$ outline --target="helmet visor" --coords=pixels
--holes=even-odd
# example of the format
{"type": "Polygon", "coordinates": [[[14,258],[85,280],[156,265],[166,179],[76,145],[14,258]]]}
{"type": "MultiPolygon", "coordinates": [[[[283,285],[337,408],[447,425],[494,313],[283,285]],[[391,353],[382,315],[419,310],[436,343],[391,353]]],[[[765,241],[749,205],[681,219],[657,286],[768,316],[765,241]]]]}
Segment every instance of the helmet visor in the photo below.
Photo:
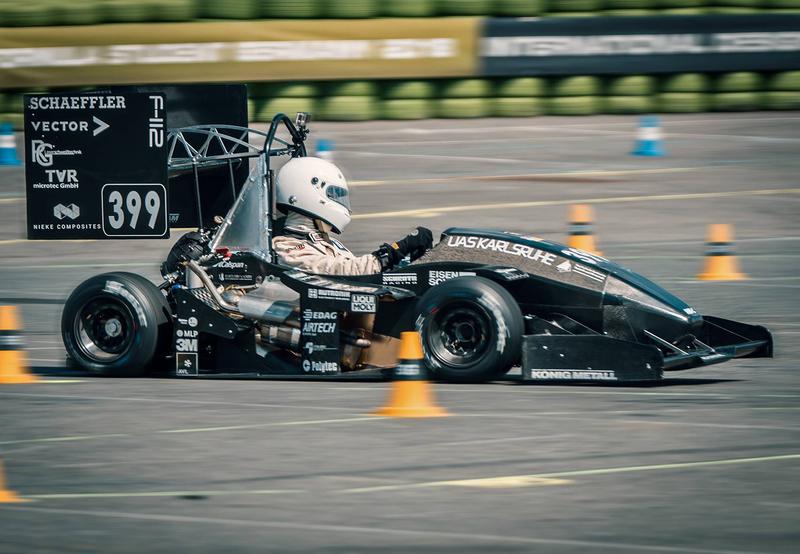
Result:
{"type": "Polygon", "coordinates": [[[342,187],[335,185],[329,185],[325,187],[325,193],[326,197],[344,206],[349,210],[351,209],[349,198],[349,193],[347,188],[342,187]]]}

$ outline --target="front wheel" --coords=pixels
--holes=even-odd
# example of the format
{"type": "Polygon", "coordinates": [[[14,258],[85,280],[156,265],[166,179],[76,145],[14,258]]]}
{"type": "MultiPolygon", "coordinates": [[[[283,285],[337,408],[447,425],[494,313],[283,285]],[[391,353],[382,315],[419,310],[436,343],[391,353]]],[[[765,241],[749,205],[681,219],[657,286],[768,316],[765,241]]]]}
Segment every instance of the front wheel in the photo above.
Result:
{"type": "Polygon", "coordinates": [[[421,335],[426,361],[434,376],[441,380],[470,382],[490,380],[504,375],[519,358],[524,327],[523,317],[516,301],[507,290],[490,280],[479,277],[459,277],[441,284],[427,291],[420,300],[418,306],[417,328],[421,335]]]}
{"type": "Polygon", "coordinates": [[[78,367],[95,374],[105,376],[140,376],[147,372],[153,363],[158,361],[168,343],[171,332],[171,317],[167,300],[158,288],[145,278],[132,273],[116,272],[92,277],[78,286],[69,297],[64,307],[61,324],[62,336],[68,355],[78,367]]]}

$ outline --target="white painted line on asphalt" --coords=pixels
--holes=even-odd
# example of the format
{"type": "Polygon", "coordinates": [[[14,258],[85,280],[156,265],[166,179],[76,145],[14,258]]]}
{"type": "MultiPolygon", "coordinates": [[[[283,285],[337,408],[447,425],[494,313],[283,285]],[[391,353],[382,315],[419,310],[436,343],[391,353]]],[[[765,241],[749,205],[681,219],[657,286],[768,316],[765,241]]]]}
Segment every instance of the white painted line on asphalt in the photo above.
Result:
{"type": "Polygon", "coordinates": [[[113,397],[107,396],[66,395],[27,393],[20,393],[1,391],[0,396],[11,396],[53,398],[81,400],[95,400],[117,402],[167,403],[197,405],[217,405],[239,407],[274,408],[308,410],[340,411],[352,413],[359,410],[351,407],[334,407],[307,405],[293,405],[245,402],[233,402],[201,400],[193,400],[170,398],[113,397]]]}
{"type": "MultiPolygon", "coordinates": [[[[146,266],[157,267],[152,261],[142,261],[144,262],[124,263],[95,263],[89,262],[85,264],[59,264],[37,265],[16,265],[3,268],[4,271],[11,270],[27,270],[50,269],[82,269],[105,268],[134,267],[148,267],[146,266]]],[[[22,243],[29,242],[24,239],[17,239],[14,241],[5,241],[7,243],[22,243]]],[[[0,240],[0,245],[5,242],[0,240]]],[[[48,293],[52,295],[57,293],[48,293]]]]}
{"type": "MultiPolygon", "coordinates": [[[[541,419],[546,418],[569,421],[584,421],[588,419],[597,422],[597,415],[629,415],[634,417],[627,419],[618,419],[604,418],[600,423],[617,423],[625,425],[652,425],[709,428],[738,429],[752,429],[775,430],[795,432],[800,432],[800,427],[794,426],[753,425],[741,424],[713,423],[698,423],[681,420],[671,421],[660,421],[652,419],[634,419],[641,414],[642,410],[591,410],[581,411],[543,412],[515,413],[500,414],[495,412],[489,413],[458,413],[462,417],[471,417],[505,419],[541,419]]],[[[741,410],[742,406],[715,406],[706,408],[696,408],[692,411],[705,410],[719,411],[724,410],[741,410]]],[[[668,413],[683,413],[685,409],[663,409],[659,412],[668,413]]]]}
{"type": "Polygon", "coordinates": [[[336,154],[348,154],[354,157],[378,157],[383,158],[388,157],[411,158],[419,159],[442,160],[465,161],[480,163],[497,163],[501,164],[516,163],[532,163],[531,159],[516,159],[488,157],[464,156],[441,155],[435,154],[421,154],[389,153],[349,150],[337,150],[336,154]]]}
{"type": "Polygon", "coordinates": [[[306,420],[275,422],[256,424],[199,428],[156,430],[134,434],[124,433],[70,436],[12,440],[8,441],[0,441],[0,445],[39,443],[46,443],[69,442],[131,437],[136,435],[159,434],[174,434],[191,433],[212,432],[286,426],[304,426],[361,422],[385,420],[387,418],[376,416],[320,420],[306,420]]]}
{"type": "MultiPolygon", "coordinates": [[[[742,284],[748,281],[761,282],[792,281],[796,281],[800,280],[800,276],[783,276],[779,277],[750,277],[738,283],[742,284]]],[[[676,282],[681,283],[686,282],[686,277],[682,278],[662,278],[658,281],[671,282],[676,282]]],[[[744,257],[746,256],[737,255],[737,257],[744,257]]],[[[705,283],[712,281],[701,281],[705,283]]],[[[696,279],[691,281],[696,283],[696,279]]]]}
{"type": "MultiPolygon", "coordinates": [[[[411,135],[434,135],[438,137],[449,135],[475,132],[486,134],[507,134],[511,132],[542,131],[563,131],[587,129],[592,130],[604,127],[617,127],[622,126],[628,128],[632,137],[635,135],[636,123],[627,118],[621,118],[621,121],[593,121],[589,123],[560,123],[551,125],[541,124],[517,125],[497,124],[492,120],[487,121],[484,126],[439,126],[435,128],[419,127],[402,127],[387,130],[386,126],[378,129],[361,129],[357,128],[330,130],[325,129],[324,134],[329,135],[345,136],[350,135],[378,135],[385,136],[389,133],[401,133],[411,135]]],[[[668,133],[670,128],[680,125],[691,124],[728,123],[782,122],[800,120],[800,117],[754,117],[730,119],[675,119],[664,117],[663,121],[668,133]]],[[[540,123],[543,119],[537,118],[540,123]]]]}
{"type": "Polygon", "coordinates": [[[800,142],[800,138],[788,137],[775,137],[759,135],[718,134],[698,133],[675,132],[668,135],[671,137],[696,138],[711,139],[718,139],[725,140],[725,139],[749,142],[782,143],[786,143],[791,144],[800,142]]]}
{"type": "MultiPolygon", "coordinates": [[[[793,137],[779,137],[760,135],[748,135],[716,133],[717,134],[674,131],[670,131],[665,134],[670,138],[689,138],[742,141],[749,142],[784,143],[792,144],[800,141],[800,139],[793,137]]],[[[554,127],[539,127],[535,129],[550,133],[554,132],[565,133],[565,136],[557,136],[555,140],[560,141],[566,139],[572,140],[580,138],[580,134],[592,137],[600,135],[634,137],[635,130],[618,130],[597,128],[552,126],[554,127]],[[568,133],[578,133],[578,136],[569,136],[568,133]]],[[[432,140],[426,143],[434,146],[441,143],[432,136],[432,140]]],[[[524,137],[520,139],[514,137],[514,141],[525,141],[524,137]]],[[[404,144],[401,140],[394,144],[404,144]]],[[[549,140],[554,140],[550,135],[549,140]]],[[[418,141],[424,143],[426,141],[418,141]]]]}
{"type": "Polygon", "coordinates": [[[786,188],[782,189],[759,189],[751,190],[695,193],[607,197],[534,201],[526,202],[513,202],[444,206],[433,208],[427,208],[359,214],[352,215],[352,219],[378,219],[419,216],[433,212],[440,213],[451,213],[505,209],[505,210],[577,204],[604,204],[667,201],[677,201],[703,199],[800,194],[800,188],[786,188]]]}
{"type": "MultiPolygon", "coordinates": [[[[26,239],[6,239],[4,240],[0,240],[0,245],[23,243],[45,243],[50,242],[46,240],[26,239]]],[[[83,243],[96,242],[96,239],[60,239],[59,242],[68,243],[83,243]]]]}
{"type": "Polygon", "coordinates": [[[462,184],[466,182],[474,182],[481,184],[488,180],[502,180],[506,181],[535,179],[544,182],[580,178],[615,177],[633,175],[663,174],[681,172],[688,172],[701,170],[705,171],[723,166],[704,166],[700,167],[674,167],[635,169],[610,169],[543,172],[519,174],[469,175],[455,175],[427,178],[384,180],[374,180],[354,181],[347,185],[356,187],[373,186],[423,185],[428,184],[453,183],[462,184]]]}
{"type": "Polygon", "coordinates": [[[169,434],[186,433],[210,432],[249,429],[273,427],[288,426],[301,426],[340,423],[346,423],[384,420],[387,418],[376,416],[370,416],[368,417],[362,417],[335,419],[319,420],[305,420],[282,422],[275,422],[256,424],[249,424],[229,426],[177,429],[156,431],[156,433],[169,434]]]}
{"type": "Polygon", "coordinates": [[[766,284],[755,282],[752,280],[740,281],[712,281],[696,280],[674,281],[675,283],[682,284],[695,284],[703,286],[712,286],[716,287],[721,285],[730,286],[741,286],[757,288],[768,288],[795,289],[800,288],[800,285],[770,284],[766,284]]]}
{"type": "Polygon", "coordinates": [[[208,491],[157,491],[123,492],[97,492],[75,493],[41,494],[25,495],[24,499],[40,500],[69,499],[125,498],[156,497],[197,496],[235,496],[258,495],[295,494],[300,494],[308,491],[293,489],[268,489],[266,490],[246,490],[228,491],[224,490],[208,491]]]}
{"type": "MultiPolygon", "coordinates": [[[[682,421],[660,421],[649,419],[611,419],[607,418],[602,421],[605,423],[616,423],[625,425],[664,426],[690,427],[707,428],[734,429],[753,429],[777,431],[781,431],[800,432],[800,427],[792,426],[757,425],[737,424],[701,423],[682,421]]],[[[588,419],[596,419],[588,412],[583,417],[563,416],[559,414],[543,414],[539,416],[558,420],[577,421],[585,421],[588,419]]]]}
{"type": "MultiPolygon", "coordinates": [[[[682,462],[663,464],[606,468],[599,468],[524,475],[506,476],[501,478],[512,479],[518,479],[522,482],[527,479],[575,477],[651,471],[657,471],[681,469],[746,464],[792,460],[800,459],[800,454],[783,454],[783,455],[743,458],[682,462]]],[[[463,483],[465,480],[434,481],[347,489],[337,491],[343,493],[366,493],[436,487],[450,486],[463,483]]]]}
{"type": "MultiPolygon", "coordinates": [[[[434,137],[432,140],[382,141],[369,142],[369,146],[373,147],[378,146],[425,146],[455,144],[483,144],[498,143],[509,144],[509,137],[504,138],[459,139],[451,140],[436,140],[434,137]]],[[[515,144],[538,142],[552,143],[554,139],[550,136],[529,136],[525,137],[516,137],[513,139],[515,144]]],[[[578,135],[574,136],[563,136],[558,138],[559,142],[566,140],[596,140],[594,137],[586,135],[578,135]]],[[[349,143],[355,145],[362,143],[349,143]]],[[[337,150],[337,154],[341,152],[337,150]]]]}
{"type": "Polygon", "coordinates": [[[64,350],[64,346],[62,345],[58,345],[60,346],[40,347],[25,347],[24,350],[26,351],[47,350],[64,350]]]}
{"type": "MultiPolygon", "coordinates": [[[[706,257],[706,254],[701,251],[704,247],[697,243],[698,253],[689,255],[628,255],[630,256],[605,255],[610,259],[616,262],[623,261],[648,260],[697,261],[706,257]]],[[[770,260],[783,259],[794,260],[800,258],[800,254],[790,254],[776,253],[772,254],[756,253],[747,253],[737,252],[736,256],[741,259],[746,259],[752,263],[767,263],[762,260],[768,259],[770,260]]],[[[662,277],[649,273],[648,278],[655,281],[676,282],[683,282],[690,278],[685,276],[679,277],[662,277]]],[[[791,280],[798,279],[793,277],[783,278],[778,277],[770,278],[752,278],[751,276],[750,280],[780,280],[789,279],[791,280]]]]}
{"type": "Polygon", "coordinates": [[[128,434],[115,433],[113,434],[83,435],[41,438],[35,439],[24,439],[4,441],[0,441],[0,445],[22,444],[37,443],[70,442],[89,440],[95,440],[107,438],[118,438],[131,436],[128,434]]]}
{"type": "Polygon", "coordinates": [[[781,502],[767,501],[758,502],[759,505],[774,507],[795,509],[800,508],[800,503],[781,502]]]}
{"type": "Polygon", "coordinates": [[[278,529],[307,532],[360,534],[378,536],[421,537],[453,541],[504,544],[543,545],[578,547],[595,551],[599,549],[613,551],[654,552],[684,554],[766,554],[766,552],[746,551],[725,549],[725,550],[612,542],[574,540],[553,538],[501,535],[406,529],[394,527],[338,525],[295,521],[251,520],[188,516],[173,514],[162,514],[112,511],[106,510],[78,510],[59,508],[29,507],[11,504],[0,505],[1,510],[37,513],[82,516],[101,518],[159,522],[171,524],[177,523],[270,529],[278,529]]]}
{"type": "Polygon", "coordinates": [[[496,477],[446,481],[446,486],[489,489],[518,488],[537,486],[569,485],[575,482],[567,479],[530,476],[505,476],[503,477],[496,477]]]}
{"type": "Polygon", "coordinates": [[[554,434],[550,435],[537,435],[531,436],[511,437],[487,439],[480,439],[460,441],[429,443],[409,445],[404,446],[409,447],[418,448],[422,447],[426,448],[437,447],[464,446],[486,444],[491,444],[509,442],[516,442],[536,440],[544,440],[565,438],[575,436],[572,434],[554,434]]]}
{"type": "MultiPolygon", "coordinates": [[[[604,242],[604,246],[613,248],[642,247],[673,246],[703,244],[704,240],[675,240],[673,241],[657,241],[632,243],[622,242],[604,242]]],[[[761,237],[743,238],[737,237],[735,243],[753,243],[764,242],[787,241],[800,241],[800,236],[778,236],[776,237],[761,237]]]]}

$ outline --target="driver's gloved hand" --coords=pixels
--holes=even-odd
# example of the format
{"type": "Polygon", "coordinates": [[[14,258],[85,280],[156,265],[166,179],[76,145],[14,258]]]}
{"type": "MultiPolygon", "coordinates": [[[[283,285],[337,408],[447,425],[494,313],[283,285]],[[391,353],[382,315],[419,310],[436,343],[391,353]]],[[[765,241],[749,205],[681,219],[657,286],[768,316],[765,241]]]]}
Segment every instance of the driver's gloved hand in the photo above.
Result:
{"type": "Polygon", "coordinates": [[[382,268],[385,270],[395,267],[401,260],[407,256],[413,261],[420,257],[433,246],[433,236],[431,231],[424,227],[417,227],[413,232],[402,239],[391,244],[385,244],[373,253],[381,262],[382,268]]]}

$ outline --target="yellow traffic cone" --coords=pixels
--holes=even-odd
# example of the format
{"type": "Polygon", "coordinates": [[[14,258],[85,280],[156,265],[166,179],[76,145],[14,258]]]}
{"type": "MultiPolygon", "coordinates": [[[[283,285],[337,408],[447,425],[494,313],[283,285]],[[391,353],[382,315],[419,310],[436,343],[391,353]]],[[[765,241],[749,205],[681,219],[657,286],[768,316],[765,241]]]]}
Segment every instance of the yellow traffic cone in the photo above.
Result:
{"type": "Polygon", "coordinates": [[[596,255],[602,255],[601,251],[597,249],[593,232],[593,210],[591,206],[584,204],[570,205],[569,216],[570,228],[569,233],[568,246],[574,248],[596,255]]]}
{"type": "Polygon", "coordinates": [[[696,277],[701,280],[713,280],[724,281],[745,280],[749,278],[739,270],[738,260],[733,252],[733,227],[728,224],[710,224],[708,230],[707,251],[703,271],[696,277]]]}
{"type": "Polygon", "coordinates": [[[401,343],[399,351],[399,362],[394,371],[392,387],[387,405],[378,409],[373,415],[403,418],[417,418],[442,417],[450,415],[446,410],[436,405],[430,383],[427,379],[420,336],[418,332],[402,332],[401,337],[401,343]]]}
{"type": "Polygon", "coordinates": [[[20,497],[14,492],[6,488],[6,483],[3,464],[2,460],[0,460],[0,503],[10,503],[25,502],[26,500],[20,497]]]}
{"type": "Polygon", "coordinates": [[[27,365],[24,352],[22,348],[21,325],[16,306],[0,306],[0,384],[28,384],[37,382],[39,378],[27,372],[27,365]]]}

